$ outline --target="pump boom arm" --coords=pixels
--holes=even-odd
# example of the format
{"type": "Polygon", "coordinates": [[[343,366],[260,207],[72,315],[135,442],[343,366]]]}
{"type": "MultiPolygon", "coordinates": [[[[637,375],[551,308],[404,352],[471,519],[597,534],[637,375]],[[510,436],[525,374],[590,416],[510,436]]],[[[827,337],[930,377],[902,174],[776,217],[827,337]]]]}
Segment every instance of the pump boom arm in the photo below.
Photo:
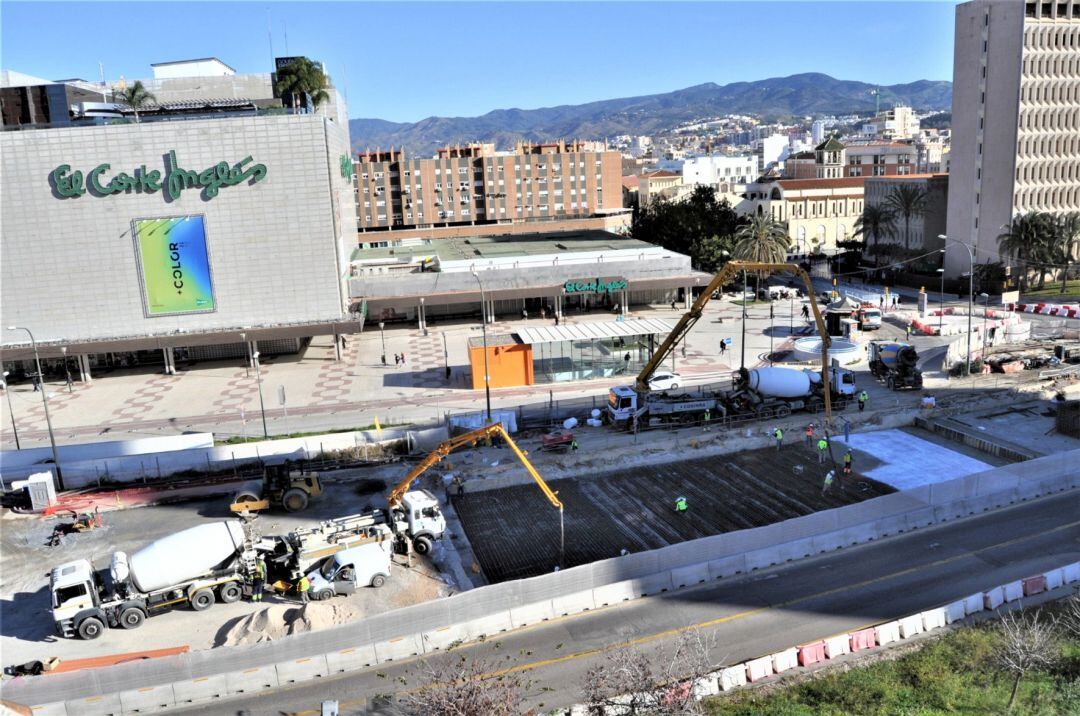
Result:
{"type": "Polygon", "coordinates": [[[795,264],[730,261],[717,273],[661,344],[637,376],[635,390],[640,394],[647,393],[650,389],[647,383],[654,373],[701,317],[705,305],[711,300],[713,293],[721,289],[724,284],[740,271],[770,273],[787,271],[798,275],[805,285],[817,328],[822,341],[822,377],[824,393],[826,420],[831,422],[831,405],[828,369],[828,349],[831,343],[825,324],[815,300],[813,286],[809,276],[802,268],[795,264]]]}
{"type": "Polygon", "coordinates": [[[441,443],[407,474],[405,478],[392,490],[388,497],[388,503],[391,510],[400,506],[402,499],[414,481],[422,474],[445,458],[457,448],[466,445],[474,445],[481,440],[497,435],[503,438],[543,492],[545,496],[553,506],[561,510],[563,505],[555,493],[549,487],[529,460],[525,452],[520,449],[512,439],[501,423],[495,423],[449,439],[441,443]]]}

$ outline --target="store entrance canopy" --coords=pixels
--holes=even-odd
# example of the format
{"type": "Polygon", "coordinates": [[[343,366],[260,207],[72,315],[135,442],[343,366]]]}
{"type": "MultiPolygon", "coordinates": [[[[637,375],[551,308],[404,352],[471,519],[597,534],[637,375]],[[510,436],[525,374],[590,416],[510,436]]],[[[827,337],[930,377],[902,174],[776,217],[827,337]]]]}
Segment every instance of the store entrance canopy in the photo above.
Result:
{"type": "Polygon", "coordinates": [[[514,331],[522,343],[533,345],[563,341],[586,340],[625,336],[656,334],[666,335],[674,329],[674,323],[665,319],[646,318],[639,319],[554,326],[544,326],[535,328],[527,327],[514,331]]]}

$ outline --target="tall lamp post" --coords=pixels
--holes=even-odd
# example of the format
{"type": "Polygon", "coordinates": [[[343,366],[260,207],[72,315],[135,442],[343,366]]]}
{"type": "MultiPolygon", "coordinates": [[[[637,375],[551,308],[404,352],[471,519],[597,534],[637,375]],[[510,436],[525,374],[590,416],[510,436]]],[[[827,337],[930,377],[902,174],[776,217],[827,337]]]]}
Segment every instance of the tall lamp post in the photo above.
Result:
{"type": "Polygon", "coordinates": [[[382,348],[382,356],[381,354],[382,365],[387,366],[386,355],[385,336],[384,332],[385,322],[380,320],[379,324],[381,342],[382,348]]]}
{"type": "Polygon", "coordinates": [[[252,353],[257,380],[262,425],[264,430],[264,438],[269,438],[265,410],[264,400],[261,377],[261,371],[259,359],[260,354],[257,350],[252,353]]]}
{"type": "Polygon", "coordinates": [[[978,295],[979,297],[984,300],[984,319],[982,333],[983,331],[982,341],[983,345],[981,355],[984,365],[986,361],[987,341],[987,319],[989,295],[988,293],[983,292],[978,295]]]}
{"type": "Polygon", "coordinates": [[[487,422],[491,422],[490,376],[488,362],[488,349],[486,333],[487,313],[486,293],[482,283],[476,271],[471,272],[479,287],[481,295],[482,328],[484,361],[484,376],[486,399],[487,422]]]}
{"type": "Polygon", "coordinates": [[[938,268],[937,271],[940,275],[941,283],[939,295],[939,336],[942,336],[943,326],[944,295],[944,284],[945,268],[938,268]]]}
{"type": "Polygon", "coordinates": [[[21,450],[17,429],[10,393],[10,387],[6,380],[10,371],[4,371],[2,384],[6,397],[12,424],[13,432],[16,448],[16,450],[21,450]]]}
{"type": "Polygon", "coordinates": [[[741,358],[740,362],[741,368],[745,368],[746,325],[747,312],[746,311],[746,299],[747,277],[746,271],[743,269],[742,304],[741,351],[741,358]]]}
{"type": "Polygon", "coordinates": [[[47,389],[40,362],[36,341],[29,328],[9,325],[8,330],[14,331],[19,330],[25,331],[29,336],[33,350],[36,368],[41,388],[41,392],[53,459],[56,471],[57,491],[64,491],[64,487],[61,467],[52,426],[48,402],[47,389]]]}
{"type": "Polygon", "coordinates": [[[969,257],[969,296],[966,359],[966,375],[970,375],[971,365],[971,339],[972,325],[973,303],[973,285],[974,263],[974,246],[956,240],[950,239],[945,235],[938,235],[938,238],[946,242],[946,244],[952,243],[962,246],[967,250],[969,257]]]}

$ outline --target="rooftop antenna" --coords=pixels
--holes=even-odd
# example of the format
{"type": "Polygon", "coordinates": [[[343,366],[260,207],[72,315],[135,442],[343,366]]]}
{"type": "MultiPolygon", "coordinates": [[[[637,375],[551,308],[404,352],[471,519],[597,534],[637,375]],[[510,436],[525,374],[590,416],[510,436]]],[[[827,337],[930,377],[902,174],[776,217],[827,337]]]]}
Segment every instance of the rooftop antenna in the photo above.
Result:
{"type": "Polygon", "coordinates": [[[102,103],[106,102],[106,84],[104,68],[103,62],[99,61],[99,69],[100,75],[101,87],[102,103]]]}
{"type": "Polygon", "coordinates": [[[275,64],[272,37],[271,15],[270,8],[266,7],[267,20],[268,38],[271,62],[270,66],[271,68],[271,72],[275,72],[275,64]]]}
{"type": "Polygon", "coordinates": [[[875,116],[880,113],[880,88],[876,87],[869,91],[875,98],[875,116]]]}
{"type": "Polygon", "coordinates": [[[284,40],[285,48],[285,55],[289,57],[289,52],[287,34],[287,24],[284,20],[283,23],[284,40]]]}

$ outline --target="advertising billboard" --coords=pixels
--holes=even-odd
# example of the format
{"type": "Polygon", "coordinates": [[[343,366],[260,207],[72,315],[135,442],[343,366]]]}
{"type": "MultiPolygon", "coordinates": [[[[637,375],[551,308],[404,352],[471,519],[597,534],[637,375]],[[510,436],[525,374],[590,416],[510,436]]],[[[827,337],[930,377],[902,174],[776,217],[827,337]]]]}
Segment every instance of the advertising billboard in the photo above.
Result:
{"type": "Polygon", "coordinates": [[[133,227],[143,293],[145,315],[151,317],[191,313],[213,312],[216,308],[203,215],[187,216],[134,220],[133,227]]]}

